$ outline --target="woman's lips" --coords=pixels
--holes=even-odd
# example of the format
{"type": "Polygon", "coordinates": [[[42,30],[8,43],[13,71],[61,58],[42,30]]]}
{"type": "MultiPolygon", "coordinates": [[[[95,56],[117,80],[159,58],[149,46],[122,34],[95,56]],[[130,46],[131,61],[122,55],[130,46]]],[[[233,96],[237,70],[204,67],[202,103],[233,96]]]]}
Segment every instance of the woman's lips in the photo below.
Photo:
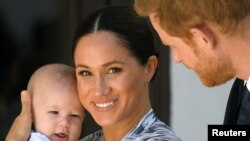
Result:
{"type": "Polygon", "coordinates": [[[117,101],[118,100],[110,100],[108,101],[107,101],[103,102],[105,101],[99,102],[93,102],[94,107],[99,111],[106,111],[112,108],[117,101]]]}
{"type": "Polygon", "coordinates": [[[100,108],[106,108],[111,106],[115,103],[112,101],[111,102],[103,103],[95,103],[96,106],[100,108]]]}

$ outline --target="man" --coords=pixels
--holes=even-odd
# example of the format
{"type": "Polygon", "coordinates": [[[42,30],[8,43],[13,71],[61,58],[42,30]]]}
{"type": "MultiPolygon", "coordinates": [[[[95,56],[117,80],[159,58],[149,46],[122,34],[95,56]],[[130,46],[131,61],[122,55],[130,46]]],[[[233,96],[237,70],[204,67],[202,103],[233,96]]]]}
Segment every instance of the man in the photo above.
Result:
{"type": "Polygon", "coordinates": [[[195,71],[204,85],[211,87],[222,84],[231,79],[237,77],[231,91],[225,115],[224,124],[250,124],[250,96],[249,92],[250,88],[250,0],[177,0],[135,0],[135,8],[139,15],[144,16],[149,16],[151,23],[159,35],[163,43],[171,48],[174,60],[178,63],[183,63],[186,67],[195,71]]]}

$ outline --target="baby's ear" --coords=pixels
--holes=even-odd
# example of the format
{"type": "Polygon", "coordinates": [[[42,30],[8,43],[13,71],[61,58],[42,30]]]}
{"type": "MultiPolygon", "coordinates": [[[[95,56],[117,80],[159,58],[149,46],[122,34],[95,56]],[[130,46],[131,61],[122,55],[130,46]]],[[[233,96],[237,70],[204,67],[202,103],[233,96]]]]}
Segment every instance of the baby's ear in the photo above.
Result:
{"type": "Polygon", "coordinates": [[[32,105],[31,107],[31,116],[32,124],[31,129],[35,131],[34,118],[34,113],[32,105]]]}
{"type": "Polygon", "coordinates": [[[33,123],[34,121],[34,113],[33,106],[31,106],[31,117],[33,123]]]}

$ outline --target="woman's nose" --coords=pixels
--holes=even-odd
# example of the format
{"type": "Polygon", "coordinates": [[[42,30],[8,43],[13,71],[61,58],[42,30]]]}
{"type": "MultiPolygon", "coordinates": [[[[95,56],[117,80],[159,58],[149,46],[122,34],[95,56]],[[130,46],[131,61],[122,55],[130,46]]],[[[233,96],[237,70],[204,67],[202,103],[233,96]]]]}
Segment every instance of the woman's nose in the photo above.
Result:
{"type": "Polygon", "coordinates": [[[109,88],[107,82],[106,83],[105,78],[101,77],[102,78],[98,78],[96,81],[95,88],[95,95],[102,96],[104,96],[108,94],[109,88]]]}

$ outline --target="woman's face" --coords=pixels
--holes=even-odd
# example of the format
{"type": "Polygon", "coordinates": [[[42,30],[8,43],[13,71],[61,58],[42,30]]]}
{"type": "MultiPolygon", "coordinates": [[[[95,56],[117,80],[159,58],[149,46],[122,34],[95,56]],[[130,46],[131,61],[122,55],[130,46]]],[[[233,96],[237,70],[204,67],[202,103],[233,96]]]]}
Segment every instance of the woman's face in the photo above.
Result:
{"type": "Polygon", "coordinates": [[[90,113],[98,124],[103,127],[114,127],[127,126],[132,123],[137,121],[149,110],[150,106],[147,83],[150,78],[147,67],[139,64],[137,60],[133,57],[129,51],[115,35],[109,32],[101,32],[91,33],[79,39],[74,55],[76,70],[78,92],[81,102],[90,113]]]}

